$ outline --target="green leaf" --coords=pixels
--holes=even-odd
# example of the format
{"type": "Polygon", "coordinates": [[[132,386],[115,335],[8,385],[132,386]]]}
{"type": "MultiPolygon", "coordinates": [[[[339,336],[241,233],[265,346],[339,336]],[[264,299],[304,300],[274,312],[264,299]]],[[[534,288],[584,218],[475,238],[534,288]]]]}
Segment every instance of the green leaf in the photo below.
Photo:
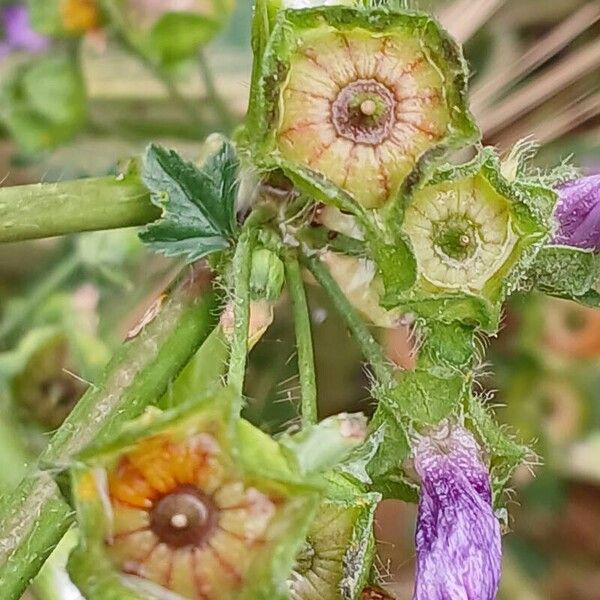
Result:
{"type": "Polygon", "coordinates": [[[529,449],[511,437],[504,428],[496,423],[490,409],[483,404],[482,400],[472,395],[467,400],[466,407],[466,424],[476,430],[485,449],[491,459],[490,472],[495,504],[499,504],[501,495],[514,470],[532,453],[529,449]]]}
{"type": "Polygon", "coordinates": [[[189,263],[209,254],[229,247],[236,233],[235,204],[238,186],[237,177],[238,161],[231,143],[224,142],[220,149],[199,168],[190,162],[186,162],[176,152],[151,144],[146,153],[142,178],[152,193],[152,202],[164,211],[159,220],[148,225],[140,234],[141,240],[154,250],[169,256],[184,256],[189,263]]]}
{"type": "Polygon", "coordinates": [[[360,413],[352,414],[342,413],[330,417],[311,427],[306,428],[295,434],[282,436],[278,443],[289,451],[290,459],[297,464],[300,471],[304,473],[312,473],[333,468],[341,461],[347,460],[358,446],[364,442],[366,433],[366,418],[360,413]]]}
{"type": "Polygon", "coordinates": [[[154,55],[155,53],[163,63],[174,63],[189,58],[195,54],[199,48],[211,38],[219,28],[219,23],[211,18],[188,12],[171,12],[164,15],[154,26],[150,34],[149,47],[154,55]]]}
{"type": "Polygon", "coordinates": [[[377,265],[381,275],[385,290],[386,296],[392,296],[400,294],[411,288],[414,284],[417,278],[417,263],[414,255],[406,241],[397,235],[394,244],[372,243],[375,261],[377,265]]]}
{"type": "Polygon", "coordinates": [[[48,36],[58,36],[64,34],[64,28],[60,8],[61,0],[28,0],[27,4],[29,19],[32,26],[36,31],[48,36]]]}
{"type": "Polygon", "coordinates": [[[446,323],[435,321],[428,321],[423,323],[421,330],[424,335],[424,341],[419,356],[419,365],[424,366],[437,365],[442,368],[453,370],[467,368],[472,364],[475,351],[474,329],[457,321],[446,323]]]}
{"type": "Polygon", "coordinates": [[[593,291],[593,287],[600,278],[600,258],[590,250],[561,246],[547,246],[542,249],[537,256],[529,275],[535,287],[548,294],[575,300],[593,291]]]}
{"type": "Polygon", "coordinates": [[[435,425],[458,409],[465,390],[465,380],[463,376],[457,375],[450,377],[439,377],[425,370],[416,370],[404,373],[400,384],[390,391],[387,401],[391,402],[393,410],[397,411],[399,416],[404,417],[420,425],[435,425]]]}
{"type": "Polygon", "coordinates": [[[77,62],[72,56],[62,55],[53,55],[32,60],[21,65],[4,80],[0,94],[0,118],[11,135],[25,152],[38,152],[55,146],[72,138],[82,126],[86,115],[86,93],[81,71],[77,62]]]}

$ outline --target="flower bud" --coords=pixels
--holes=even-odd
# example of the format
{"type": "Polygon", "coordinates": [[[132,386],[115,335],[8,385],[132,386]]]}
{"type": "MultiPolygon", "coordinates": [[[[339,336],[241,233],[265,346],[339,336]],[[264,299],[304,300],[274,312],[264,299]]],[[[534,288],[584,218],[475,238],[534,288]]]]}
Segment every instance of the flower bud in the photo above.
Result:
{"type": "Polygon", "coordinates": [[[250,283],[251,295],[254,300],[259,300],[263,299],[274,301],[278,299],[281,293],[285,275],[283,263],[279,257],[273,252],[265,248],[260,248],[253,253],[252,259],[250,283]]]}
{"type": "Polygon", "coordinates": [[[501,550],[500,527],[491,505],[491,489],[488,470],[482,459],[481,449],[471,433],[460,426],[445,422],[418,439],[413,455],[415,469],[421,480],[421,488],[416,536],[417,561],[416,580],[413,600],[461,600],[475,597],[479,600],[493,600],[496,595],[501,571],[501,550]]]}
{"type": "Polygon", "coordinates": [[[586,177],[563,184],[556,189],[559,199],[555,212],[555,216],[558,226],[553,243],[600,251],[600,174],[586,177]]]}

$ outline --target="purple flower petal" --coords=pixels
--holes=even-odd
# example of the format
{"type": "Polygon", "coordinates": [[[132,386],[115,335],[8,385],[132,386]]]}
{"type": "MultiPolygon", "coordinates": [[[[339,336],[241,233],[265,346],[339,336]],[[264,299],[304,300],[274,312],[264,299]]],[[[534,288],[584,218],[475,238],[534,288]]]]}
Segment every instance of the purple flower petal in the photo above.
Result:
{"type": "Polygon", "coordinates": [[[560,186],[556,190],[559,196],[559,200],[555,212],[558,228],[553,240],[554,243],[596,250],[600,250],[600,175],[591,175],[560,186]]]}
{"type": "Polygon", "coordinates": [[[481,450],[473,437],[466,429],[445,423],[440,428],[419,440],[414,453],[415,468],[421,479],[421,490],[416,537],[417,562],[416,579],[413,600],[494,600],[498,588],[501,568],[501,542],[500,527],[491,505],[491,491],[488,470],[481,458],[481,450]]]}
{"type": "Polygon", "coordinates": [[[27,10],[24,6],[18,5],[12,5],[2,9],[0,13],[5,34],[5,38],[4,45],[13,50],[25,50],[31,52],[43,52],[49,47],[49,40],[32,29],[30,24],[27,10]]]}

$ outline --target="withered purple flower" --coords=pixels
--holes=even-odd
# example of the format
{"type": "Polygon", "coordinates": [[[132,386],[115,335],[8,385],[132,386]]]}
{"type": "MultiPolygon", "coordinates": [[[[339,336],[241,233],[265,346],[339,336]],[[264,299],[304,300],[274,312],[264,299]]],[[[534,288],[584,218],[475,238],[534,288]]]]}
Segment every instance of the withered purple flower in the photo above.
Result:
{"type": "Polygon", "coordinates": [[[559,199],[555,213],[555,217],[558,224],[558,228],[554,238],[554,243],[596,250],[600,250],[600,173],[572,181],[562,185],[557,188],[559,199]]]}
{"type": "Polygon", "coordinates": [[[488,470],[482,459],[481,450],[471,433],[462,427],[445,422],[436,429],[419,438],[414,451],[414,466],[421,480],[421,489],[416,537],[417,562],[416,581],[413,600],[494,600],[497,591],[501,568],[501,541],[500,526],[491,506],[491,489],[488,470]]]}
{"type": "Polygon", "coordinates": [[[21,5],[10,5],[0,9],[0,26],[4,33],[3,38],[0,42],[0,59],[4,58],[13,51],[19,50],[23,50],[36,53],[45,51],[48,47],[49,43],[47,39],[33,30],[30,24],[29,17],[26,7],[21,5]]]}

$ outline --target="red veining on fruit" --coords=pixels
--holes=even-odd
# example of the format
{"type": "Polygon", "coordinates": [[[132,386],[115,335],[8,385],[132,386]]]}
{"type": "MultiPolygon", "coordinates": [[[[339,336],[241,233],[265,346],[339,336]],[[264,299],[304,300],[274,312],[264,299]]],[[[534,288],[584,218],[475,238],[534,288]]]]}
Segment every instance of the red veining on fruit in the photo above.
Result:
{"type": "Polygon", "coordinates": [[[302,33],[296,53],[291,57],[289,72],[281,94],[281,109],[277,137],[279,149],[284,157],[314,169],[354,195],[359,202],[368,207],[379,206],[394,194],[424,152],[440,143],[449,134],[450,112],[445,102],[444,77],[416,39],[403,35],[374,35],[358,28],[343,33],[326,29],[302,33]]]}
{"type": "Polygon", "coordinates": [[[123,574],[148,580],[192,600],[213,600],[234,597],[249,575],[252,562],[252,549],[267,544],[269,527],[281,501],[276,495],[272,497],[245,482],[237,472],[215,437],[203,432],[188,439],[176,441],[161,435],[144,440],[120,458],[108,476],[109,499],[112,512],[112,529],[105,542],[110,557],[123,574]]]}

